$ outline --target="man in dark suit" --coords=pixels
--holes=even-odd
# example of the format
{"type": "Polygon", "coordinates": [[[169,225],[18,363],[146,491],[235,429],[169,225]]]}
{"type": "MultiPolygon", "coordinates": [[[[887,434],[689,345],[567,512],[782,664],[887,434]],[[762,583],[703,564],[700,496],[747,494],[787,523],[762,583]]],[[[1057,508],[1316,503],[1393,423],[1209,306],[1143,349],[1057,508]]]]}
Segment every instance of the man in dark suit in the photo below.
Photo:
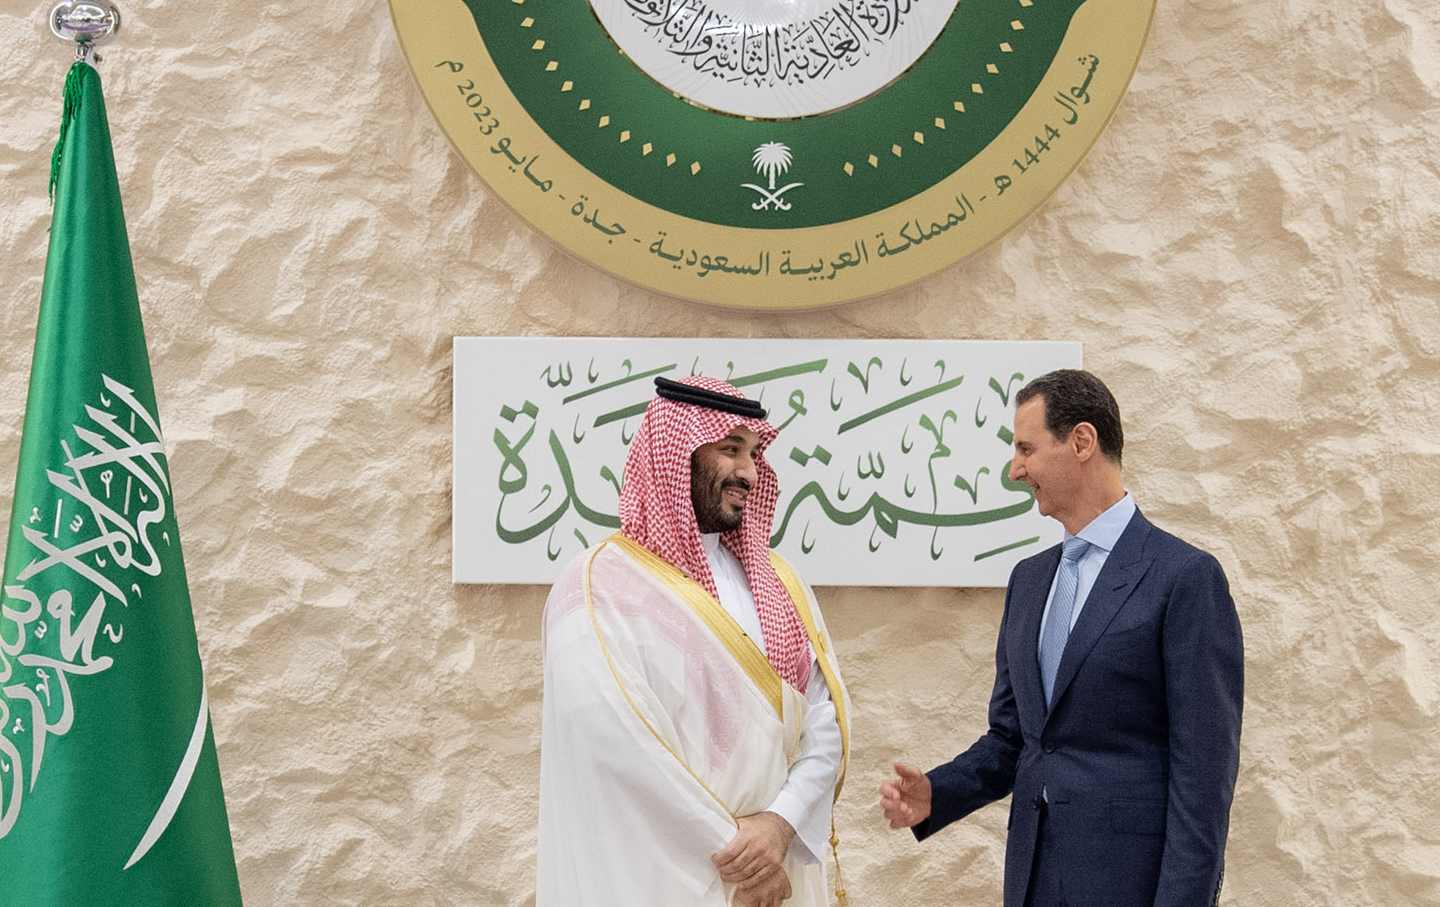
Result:
{"type": "Polygon", "coordinates": [[[1004,907],[1200,907],[1218,902],[1230,809],[1238,765],[1243,679],[1242,633],[1224,573],[1214,557],[1152,525],[1138,510],[1121,482],[1122,431],[1117,403],[1105,385],[1086,371],[1062,370],[1039,377],[1017,394],[1011,479],[1031,485],[1040,512],[1064,524],[1064,543],[1018,563],[1010,577],[999,634],[988,732],[965,752],[925,774],[896,763],[897,777],[881,785],[882,809],[892,828],[910,827],[920,841],[986,804],[1012,793],[1004,878],[1004,907]]]}

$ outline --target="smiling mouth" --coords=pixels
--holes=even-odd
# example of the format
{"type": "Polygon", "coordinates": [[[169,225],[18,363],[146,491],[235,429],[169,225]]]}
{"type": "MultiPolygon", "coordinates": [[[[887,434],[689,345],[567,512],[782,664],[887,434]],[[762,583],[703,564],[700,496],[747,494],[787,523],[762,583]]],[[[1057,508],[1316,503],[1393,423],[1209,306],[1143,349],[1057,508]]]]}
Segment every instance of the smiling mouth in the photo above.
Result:
{"type": "Polygon", "coordinates": [[[743,505],[748,497],[748,491],[742,488],[736,487],[730,487],[723,490],[723,494],[731,501],[739,505],[743,505]]]}

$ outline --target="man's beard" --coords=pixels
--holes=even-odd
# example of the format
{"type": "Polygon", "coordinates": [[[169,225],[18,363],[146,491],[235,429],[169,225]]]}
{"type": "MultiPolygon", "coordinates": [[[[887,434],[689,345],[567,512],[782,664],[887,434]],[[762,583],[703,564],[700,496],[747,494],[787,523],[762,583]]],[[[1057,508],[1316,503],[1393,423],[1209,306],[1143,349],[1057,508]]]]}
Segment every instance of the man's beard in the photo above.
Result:
{"type": "Polygon", "coordinates": [[[750,490],[750,483],[742,479],[733,479],[720,482],[718,472],[703,465],[695,458],[691,463],[692,475],[691,485],[692,503],[700,533],[728,532],[739,528],[743,520],[743,508],[729,513],[723,506],[723,495],[726,488],[735,487],[750,490]]]}

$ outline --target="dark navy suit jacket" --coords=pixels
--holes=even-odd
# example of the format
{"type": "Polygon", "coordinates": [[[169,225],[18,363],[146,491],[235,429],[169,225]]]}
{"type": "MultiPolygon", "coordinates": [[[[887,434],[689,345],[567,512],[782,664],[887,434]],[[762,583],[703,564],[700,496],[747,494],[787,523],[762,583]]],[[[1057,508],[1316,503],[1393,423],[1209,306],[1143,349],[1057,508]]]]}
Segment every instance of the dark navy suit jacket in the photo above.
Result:
{"type": "Polygon", "coordinates": [[[989,731],[964,753],[928,773],[933,786],[932,815],[913,830],[921,840],[971,812],[1012,792],[1004,881],[1004,907],[1023,907],[1032,871],[1042,790],[1048,795],[1047,820],[1056,844],[1041,854],[1060,874],[1068,905],[1080,907],[1201,907],[1217,901],[1239,752],[1243,677],[1241,628],[1222,568],[1214,557],[1153,526],[1137,511],[1106,560],[1075,624],[1059,664],[1051,709],[1044,703],[1037,652],[1042,616],[1060,558],[1059,545],[1019,563],[1011,574],[997,646],[995,683],[989,707],[989,731]]]}

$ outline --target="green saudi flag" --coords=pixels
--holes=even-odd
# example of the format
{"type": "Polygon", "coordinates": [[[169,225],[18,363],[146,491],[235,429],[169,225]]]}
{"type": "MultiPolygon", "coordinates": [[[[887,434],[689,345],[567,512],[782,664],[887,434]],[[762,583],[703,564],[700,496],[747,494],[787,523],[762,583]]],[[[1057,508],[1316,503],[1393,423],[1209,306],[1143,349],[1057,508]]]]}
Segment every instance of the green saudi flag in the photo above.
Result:
{"type": "Polygon", "coordinates": [[[99,75],[90,65],[75,63],[65,82],[63,117],[52,170],[53,217],[3,574],[3,610],[0,614],[0,905],[228,905],[241,903],[159,418],[142,325],[99,75]]]}

